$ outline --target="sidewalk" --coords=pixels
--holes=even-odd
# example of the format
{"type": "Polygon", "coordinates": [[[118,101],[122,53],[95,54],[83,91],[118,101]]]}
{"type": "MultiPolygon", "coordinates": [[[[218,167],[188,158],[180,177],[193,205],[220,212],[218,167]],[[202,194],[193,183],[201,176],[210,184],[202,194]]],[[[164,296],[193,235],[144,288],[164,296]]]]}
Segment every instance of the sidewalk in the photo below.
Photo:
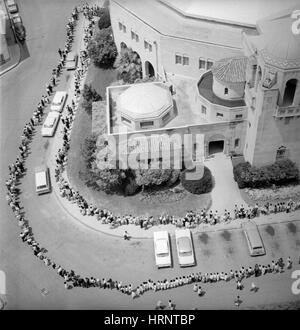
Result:
{"type": "MultiPolygon", "coordinates": [[[[125,229],[133,239],[152,239],[154,231],[167,230],[171,236],[174,236],[176,227],[173,225],[161,225],[155,226],[146,230],[132,224],[128,225],[125,225],[112,229],[109,224],[103,224],[97,220],[95,216],[82,215],[76,203],[72,203],[65,198],[61,197],[58,184],[54,179],[53,182],[53,193],[58,202],[68,215],[70,219],[90,229],[110,236],[119,237],[123,237],[125,229]]],[[[277,223],[287,222],[300,220],[300,210],[291,214],[281,213],[275,215],[263,216],[253,219],[253,220],[258,226],[277,223]]],[[[249,220],[239,219],[226,224],[222,223],[213,226],[208,224],[199,225],[195,228],[191,229],[193,233],[240,229],[242,224],[249,220]]],[[[51,149],[50,160],[48,164],[52,174],[56,166],[55,157],[62,144],[62,124],[60,121],[51,149]]],[[[73,46],[73,50],[79,50],[83,49],[83,31],[86,21],[81,17],[78,23],[76,36],[73,46]]],[[[74,91],[74,75],[72,75],[69,84],[67,104],[71,104],[73,98],[75,100],[74,91]]],[[[64,178],[69,182],[66,169],[63,174],[64,178]]],[[[226,187],[227,180],[223,178],[218,178],[226,185],[222,188],[226,187]]],[[[83,86],[86,76],[82,79],[81,86],[83,86]]],[[[222,200],[222,208],[226,208],[226,206],[222,200]]],[[[231,201],[232,199],[230,191],[228,194],[231,201]]],[[[228,203],[228,199],[224,202],[228,203]]],[[[239,191],[234,194],[238,194],[239,191]]],[[[229,206],[227,209],[231,209],[229,206]]],[[[240,196],[235,196],[240,198],[240,196]]]]}

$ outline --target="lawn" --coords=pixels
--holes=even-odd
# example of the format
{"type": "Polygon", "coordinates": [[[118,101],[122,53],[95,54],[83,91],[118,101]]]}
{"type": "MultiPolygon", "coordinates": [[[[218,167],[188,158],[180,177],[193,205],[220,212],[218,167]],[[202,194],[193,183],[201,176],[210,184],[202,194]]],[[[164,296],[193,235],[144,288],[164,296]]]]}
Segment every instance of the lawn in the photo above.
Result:
{"type": "MultiPolygon", "coordinates": [[[[189,193],[181,200],[173,202],[165,202],[163,203],[159,201],[150,203],[148,199],[140,200],[140,194],[126,197],[117,195],[108,195],[103,192],[94,190],[86,185],[79,174],[85,171],[85,165],[81,150],[85,140],[92,132],[92,117],[87,114],[83,109],[79,108],[77,112],[71,135],[71,141],[68,159],[68,167],[67,165],[68,176],[72,186],[76,189],[90,202],[102,208],[108,209],[112,211],[116,214],[157,215],[164,213],[173,214],[178,216],[182,216],[189,210],[199,210],[210,207],[211,201],[210,194],[196,195],[189,193]]],[[[104,99],[105,95],[105,90],[107,86],[117,79],[115,70],[101,70],[91,65],[88,74],[86,82],[91,84],[104,99]]]]}

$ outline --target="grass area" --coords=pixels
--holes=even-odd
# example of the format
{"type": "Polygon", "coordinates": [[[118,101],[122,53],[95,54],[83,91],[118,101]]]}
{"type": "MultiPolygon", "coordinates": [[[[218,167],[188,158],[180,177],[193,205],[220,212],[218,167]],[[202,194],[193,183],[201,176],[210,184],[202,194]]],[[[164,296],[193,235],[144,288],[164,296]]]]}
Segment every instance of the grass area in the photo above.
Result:
{"type": "MultiPolygon", "coordinates": [[[[211,200],[210,194],[196,195],[187,192],[183,199],[177,201],[172,201],[163,203],[159,200],[150,204],[148,200],[141,200],[141,195],[130,196],[108,195],[104,192],[95,190],[87,186],[81,178],[80,173],[85,173],[85,163],[82,154],[82,149],[85,140],[92,132],[92,117],[87,114],[81,107],[77,112],[71,135],[71,140],[67,166],[68,176],[72,186],[76,189],[90,202],[102,208],[108,209],[112,211],[116,214],[155,215],[166,213],[179,216],[183,216],[189,210],[198,210],[210,208],[211,200]]],[[[91,83],[92,85],[102,97],[105,97],[105,88],[116,79],[116,72],[113,70],[103,70],[91,65],[89,69],[88,75],[86,83],[91,83]]]]}

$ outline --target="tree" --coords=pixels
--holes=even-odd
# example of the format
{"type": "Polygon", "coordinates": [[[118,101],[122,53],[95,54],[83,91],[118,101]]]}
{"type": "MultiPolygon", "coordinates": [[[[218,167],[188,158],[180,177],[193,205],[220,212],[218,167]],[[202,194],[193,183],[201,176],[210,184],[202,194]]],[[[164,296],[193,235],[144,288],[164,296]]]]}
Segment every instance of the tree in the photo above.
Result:
{"type": "Polygon", "coordinates": [[[96,182],[99,188],[109,194],[117,192],[121,192],[123,189],[123,184],[126,177],[126,175],[124,171],[119,169],[106,169],[102,170],[99,170],[98,174],[99,174],[97,182],[96,182]]]}
{"type": "Polygon", "coordinates": [[[140,58],[139,55],[130,48],[126,48],[120,52],[115,62],[115,66],[118,72],[119,78],[120,79],[121,79],[126,83],[132,84],[133,83],[138,79],[142,79],[142,63],[140,58]]]}
{"type": "Polygon", "coordinates": [[[171,184],[175,183],[179,176],[180,172],[179,170],[171,169],[173,168],[167,169],[163,169],[160,162],[158,168],[154,168],[144,169],[140,168],[135,171],[135,179],[138,186],[142,186],[143,191],[145,187],[149,187],[158,186],[165,184],[171,184]]]}
{"type": "Polygon", "coordinates": [[[109,9],[107,8],[100,8],[97,14],[98,17],[99,15],[98,26],[100,30],[103,29],[107,28],[111,26],[111,23],[109,9]]]}
{"type": "Polygon", "coordinates": [[[92,60],[94,64],[98,67],[107,69],[112,68],[117,56],[117,49],[113,39],[112,31],[111,27],[101,30],[96,33],[94,38],[90,41],[87,48],[88,54],[92,60]]]}
{"type": "Polygon", "coordinates": [[[97,93],[97,92],[94,88],[93,89],[91,84],[85,84],[83,89],[82,92],[83,99],[81,104],[82,106],[88,114],[91,114],[92,112],[92,103],[94,102],[101,101],[102,99],[101,95],[97,93]]]}

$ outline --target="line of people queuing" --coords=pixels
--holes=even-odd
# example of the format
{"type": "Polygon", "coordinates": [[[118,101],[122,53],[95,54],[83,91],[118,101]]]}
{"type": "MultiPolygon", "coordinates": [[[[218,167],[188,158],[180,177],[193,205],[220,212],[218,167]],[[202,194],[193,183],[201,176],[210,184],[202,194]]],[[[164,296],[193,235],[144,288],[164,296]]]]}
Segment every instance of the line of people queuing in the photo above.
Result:
{"type": "MultiPolygon", "coordinates": [[[[243,267],[239,270],[227,272],[204,274],[199,272],[184,276],[180,276],[170,280],[156,281],[149,280],[143,282],[134,288],[131,284],[124,284],[120,281],[115,281],[110,278],[106,278],[84,277],[79,275],[73,270],[67,270],[47,256],[47,250],[41,246],[35,239],[32,229],[25,217],[25,213],[20,204],[19,198],[21,192],[18,187],[20,180],[26,173],[25,161],[29,153],[29,143],[31,142],[35,132],[35,128],[42,118],[43,110],[47,103],[42,106],[37,115],[34,112],[29,122],[25,124],[19,149],[20,153],[15,162],[9,165],[9,177],[6,183],[7,191],[6,198],[9,205],[12,209],[21,229],[20,239],[32,249],[34,255],[38,258],[48,267],[56,271],[58,275],[63,278],[65,288],[70,289],[74,287],[82,287],[86,288],[93,287],[97,287],[105,289],[115,289],[134,298],[139,296],[149,290],[157,291],[170,289],[189,284],[202,282],[205,283],[211,283],[223,280],[226,281],[233,279],[240,281],[245,277],[262,275],[268,272],[279,272],[283,265],[282,258],[276,262],[272,261],[272,265],[256,265],[252,271],[251,267],[245,268],[243,267]]],[[[67,107],[67,115],[64,119],[64,132],[68,136],[76,109],[78,101],[72,101],[72,106],[67,107]]],[[[59,152],[57,157],[63,162],[58,162],[58,168],[60,168],[58,175],[61,180],[62,170],[65,164],[67,147],[69,140],[68,138],[63,142],[68,141],[59,152]]],[[[292,262],[289,257],[287,264],[288,269],[292,266],[292,262]]],[[[82,201],[80,196],[76,192],[74,198],[82,201]]],[[[75,8],[75,12],[79,13],[81,11],[75,8]]],[[[101,211],[100,216],[106,214],[101,211]]]]}

